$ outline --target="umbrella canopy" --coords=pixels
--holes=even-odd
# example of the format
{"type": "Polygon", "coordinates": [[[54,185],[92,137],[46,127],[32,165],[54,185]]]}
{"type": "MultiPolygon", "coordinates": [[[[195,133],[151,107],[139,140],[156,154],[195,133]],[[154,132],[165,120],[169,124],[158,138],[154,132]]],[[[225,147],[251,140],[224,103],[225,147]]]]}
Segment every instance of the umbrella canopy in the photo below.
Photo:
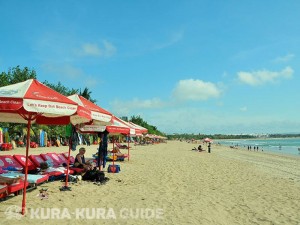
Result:
{"type": "Polygon", "coordinates": [[[82,108],[82,111],[78,111],[78,104],[45,85],[34,79],[30,79],[26,81],[6,86],[0,88],[0,122],[27,123],[26,159],[25,166],[25,176],[22,206],[22,214],[25,214],[26,200],[26,188],[28,168],[28,153],[30,141],[30,128],[32,123],[56,124],[59,125],[68,124],[71,120],[71,116],[77,113],[84,115],[83,121],[89,121],[90,117],[88,116],[89,112],[82,108]]]}
{"type": "Polygon", "coordinates": [[[117,117],[113,115],[112,118],[111,123],[113,124],[109,125],[103,126],[95,124],[94,123],[89,125],[87,124],[82,124],[78,127],[80,131],[80,132],[84,133],[95,132],[104,132],[105,130],[111,134],[130,134],[130,127],[126,125],[117,117]]]}
{"type": "Polygon", "coordinates": [[[85,98],[82,96],[75,94],[67,97],[78,104],[78,105],[83,107],[91,111],[91,117],[93,120],[93,124],[96,125],[107,125],[111,124],[112,117],[112,113],[109,112],[90,101],[85,98]]]}
{"type": "MultiPolygon", "coordinates": [[[[15,84],[10,85],[6,86],[0,88],[0,122],[27,123],[29,117],[33,124],[39,117],[49,118],[73,115],[77,110],[78,106],[75,102],[71,100],[57,92],[34,79],[29,79],[29,80],[15,84]]],[[[59,121],[59,123],[64,124],[68,123],[70,119],[66,116],[66,120],[59,121]]]]}
{"type": "Polygon", "coordinates": [[[114,123],[111,125],[106,126],[106,130],[111,134],[130,134],[130,127],[129,127],[123,123],[122,123],[121,119],[117,118],[119,117],[113,116],[112,122],[114,123]]]}
{"type": "Polygon", "coordinates": [[[203,139],[204,142],[208,142],[211,143],[212,141],[212,139],[208,138],[203,139]]]}
{"type": "Polygon", "coordinates": [[[145,128],[141,126],[129,121],[128,123],[134,127],[136,129],[140,131],[138,132],[141,132],[143,134],[148,132],[148,129],[145,128]]]}

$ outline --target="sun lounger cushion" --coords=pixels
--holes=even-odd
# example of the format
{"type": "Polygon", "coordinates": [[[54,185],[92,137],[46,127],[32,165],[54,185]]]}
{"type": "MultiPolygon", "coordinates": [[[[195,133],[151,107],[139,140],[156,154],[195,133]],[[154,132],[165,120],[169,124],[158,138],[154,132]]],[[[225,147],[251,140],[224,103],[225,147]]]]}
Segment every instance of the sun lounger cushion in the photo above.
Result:
{"type": "MultiPolygon", "coordinates": [[[[39,175],[31,174],[27,174],[27,180],[29,184],[36,184],[34,185],[42,183],[48,180],[49,178],[49,176],[47,175],[39,175]]],[[[0,175],[4,177],[13,178],[19,177],[21,176],[24,180],[25,174],[14,172],[10,172],[8,173],[0,175]]]]}

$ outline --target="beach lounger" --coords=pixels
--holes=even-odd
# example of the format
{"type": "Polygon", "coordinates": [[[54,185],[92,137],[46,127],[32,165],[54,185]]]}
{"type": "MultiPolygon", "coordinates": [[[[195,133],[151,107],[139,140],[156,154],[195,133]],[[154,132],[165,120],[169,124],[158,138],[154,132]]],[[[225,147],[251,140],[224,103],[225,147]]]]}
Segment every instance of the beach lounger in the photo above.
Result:
{"type": "MultiPolygon", "coordinates": [[[[128,146],[126,145],[122,145],[118,143],[115,143],[116,146],[120,149],[128,149],[128,146]]],[[[131,148],[130,146],[129,148],[131,148]]]]}
{"type": "MultiPolygon", "coordinates": [[[[24,181],[22,180],[21,179],[19,183],[15,183],[13,184],[7,185],[7,195],[9,195],[14,194],[15,196],[21,194],[23,192],[24,186],[24,181]]],[[[30,184],[27,182],[26,186],[27,186],[30,184]]]]}
{"type": "MultiPolygon", "coordinates": [[[[11,184],[1,183],[0,184],[0,197],[1,199],[6,197],[12,194],[16,195],[21,194],[24,188],[24,182],[21,178],[20,181],[16,183],[11,184]]],[[[30,183],[26,182],[26,186],[30,185],[28,184],[30,183]]],[[[0,175],[3,176],[3,174],[0,175]]]]}
{"type": "MultiPolygon", "coordinates": [[[[37,185],[41,184],[48,181],[49,177],[48,175],[29,174],[28,174],[27,175],[27,182],[28,182],[30,187],[37,187],[37,185]]],[[[24,181],[25,174],[18,172],[8,172],[8,173],[1,174],[1,176],[9,178],[23,177],[22,178],[24,181]]]]}
{"type": "Polygon", "coordinates": [[[8,188],[6,184],[0,184],[0,199],[5,198],[8,194],[8,188]]]}
{"type": "MultiPolygon", "coordinates": [[[[19,176],[23,177],[26,175],[19,170],[15,170],[10,166],[13,165],[17,168],[22,168],[22,171],[25,165],[25,156],[23,156],[19,155],[19,159],[18,161],[14,156],[6,155],[8,156],[3,156],[1,157],[5,158],[5,162],[4,167],[1,168],[3,169],[8,168],[8,170],[4,170],[4,173],[1,174],[1,176],[12,178],[21,177],[19,176]],[[19,160],[24,163],[19,163],[19,160]]],[[[48,175],[46,175],[28,174],[27,179],[28,182],[31,187],[32,185],[32,187],[42,183],[48,181],[48,175]]],[[[29,167],[27,168],[33,169],[33,163],[30,161],[28,161],[28,162],[29,167]]]]}
{"type": "MultiPolygon", "coordinates": [[[[70,156],[70,164],[74,164],[75,160],[76,159],[72,156],[70,156]]],[[[59,153],[62,155],[66,158],[67,161],[68,159],[68,153],[59,153]]]]}
{"type": "MultiPolygon", "coordinates": [[[[53,160],[53,163],[54,167],[58,167],[63,164],[67,165],[68,161],[68,159],[64,157],[64,153],[58,154],[54,152],[54,153],[41,154],[41,155],[43,159],[47,158],[47,160],[53,160]]],[[[69,166],[70,171],[69,174],[80,173],[81,173],[85,170],[84,169],[72,167],[72,165],[70,162],[70,168],[69,166]]],[[[71,159],[70,160],[71,162],[71,159]]]]}
{"type": "MultiPolygon", "coordinates": [[[[63,170],[65,174],[67,173],[67,169],[62,166],[62,163],[60,163],[59,158],[55,153],[47,153],[45,154],[40,154],[41,157],[46,161],[50,161],[55,169],[56,168],[63,170]]],[[[69,174],[74,174],[74,171],[70,169],[69,174]]]]}
{"type": "MultiPolygon", "coordinates": [[[[64,173],[65,172],[60,169],[54,168],[55,167],[52,167],[48,168],[45,172],[44,170],[43,174],[48,174],[50,176],[59,177],[63,175],[64,173]]],[[[45,162],[47,162],[39,155],[30,155],[29,158],[34,164],[37,167],[35,168],[40,168],[40,163],[45,162]]]]}
{"type": "Polygon", "coordinates": [[[17,164],[15,159],[14,161],[14,158],[10,155],[0,155],[0,165],[1,171],[4,170],[18,171],[22,171],[23,169],[23,168],[18,162],[17,164]]]}

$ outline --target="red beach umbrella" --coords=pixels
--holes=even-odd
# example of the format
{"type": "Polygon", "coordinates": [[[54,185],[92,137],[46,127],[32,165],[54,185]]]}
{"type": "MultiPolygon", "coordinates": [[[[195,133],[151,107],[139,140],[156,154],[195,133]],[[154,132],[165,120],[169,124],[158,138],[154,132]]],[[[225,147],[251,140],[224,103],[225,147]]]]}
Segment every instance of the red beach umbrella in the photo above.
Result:
{"type": "Polygon", "coordinates": [[[99,106],[88,100],[82,96],[75,94],[74,95],[68,96],[68,98],[75,102],[80,106],[81,106],[90,111],[91,111],[91,116],[94,125],[107,125],[111,124],[112,117],[112,113],[104,109],[99,106]]]}
{"type": "MultiPolygon", "coordinates": [[[[78,107],[76,103],[59,93],[34,79],[30,79],[23,82],[18,83],[2,87],[0,87],[0,122],[27,123],[26,161],[25,164],[25,178],[23,195],[22,206],[22,214],[25,215],[26,199],[26,188],[28,168],[28,155],[30,140],[30,128],[32,123],[54,124],[61,125],[70,123],[72,115],[76,114],[78,107]]],[[[82,121],[88,121],[90,118],[86,118],[82,121]]],[[[89,113],[86,110],[85,113],[89,113]]]]}
{"type": "Polygon", "coordinates": [[[213,140],[209,138],[206,138],[202,141],[207,142],[208,142],[212,143],[213,141],[213,140]]]}

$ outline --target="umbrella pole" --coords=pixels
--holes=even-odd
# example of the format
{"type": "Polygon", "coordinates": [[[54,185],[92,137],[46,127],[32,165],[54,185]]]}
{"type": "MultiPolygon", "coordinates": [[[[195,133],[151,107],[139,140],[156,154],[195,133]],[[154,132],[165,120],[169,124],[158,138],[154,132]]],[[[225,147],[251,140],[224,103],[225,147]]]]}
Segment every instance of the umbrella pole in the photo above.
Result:
{"type": "Polygon", "coordinates": [[[129,141],[130,139],[130,135],[128,135],[128,160],[129,162],[130,155],[130,151],[129,148],[130,150],[130,145],[129,141]]]}
{"type": "Polygon", "coordinates": [[[69,174],[70,160],[71,149],[72,141],[71,137],[70,136],[69,143],[68,157],[67,166],[67,171],[66,175],[65,186],[64,188],[68,188],[68,178],[69,174]]]}
{"type": "Polygon", "coordinates": [[[98,148],[98,153],[97,160],[98,166],[100,171],[102,171],[101,164],[102,166],[101,153],[100,155],[101,151],[100,149],[102,144],[103,144],[101,136],[100,137],[100,142],[98,148]]]}
{"type": "Polygon", "coordinates": [[[27,127],[27,133],[26,150],[26,155],[25,168],[25,172],[24,187],[23,191],[22,208],[22,215],[26,214],[25,213],[26,207],[26,194],[27,182],[28,166],[28,155],[30,143],[30,133],[31,121],[31,117],[28,118],[27,127]]]}
{"type": "Polygon", "coordinates": [[[113,154],[113,174],[114,172],[114,155],[115,157],[114,148],[114,144],[115,140],[113,135],[113,152],[112,150],[113,154]]]}

